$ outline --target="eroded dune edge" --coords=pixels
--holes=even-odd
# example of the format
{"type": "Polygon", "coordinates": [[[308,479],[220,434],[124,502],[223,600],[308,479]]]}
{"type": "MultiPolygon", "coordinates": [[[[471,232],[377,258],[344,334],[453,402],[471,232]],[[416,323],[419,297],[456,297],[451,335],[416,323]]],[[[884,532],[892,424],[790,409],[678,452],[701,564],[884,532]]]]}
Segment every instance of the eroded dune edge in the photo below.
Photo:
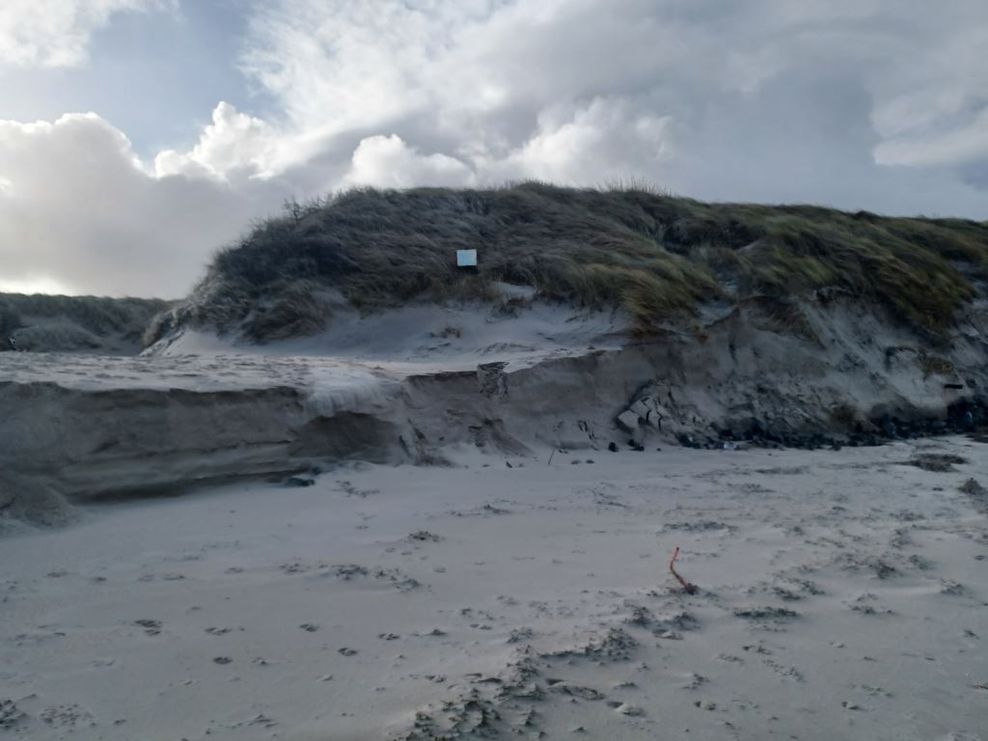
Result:
{"type": "MultiPolygon", "coordinates": [[[[980,315],[974,312],[948,342],[934,344],[878,318],[840,305],[813,308],[810,336],[778,331],[770,318],[755,310],[730,312],[699,330],[637,340],[606,338],[597,346],[591,333],[545,352],[532,345],[484,345],[489,329],[455,347],[435,338],[397,359],[336,354],[310,355],[246,352],[239,346],[219,344],[208,354],[184,354],[181,337],[163,352],[134,358],[8,353],[0,373],[0,438],[6,515],[46,522],[59,519],[55,503],[173,492],[195,485],[248,478],[285,476],[350,460],[440,465],[462,445],[497,453],[545,458],[554,450],[640,449],[647,454],[664,443],[700,447],[747,445],[806,447],[869,444],[893,438],[972,430],[984,422],[988,377],[980,315]]],[[[557,317],[559,330],[572,333],[574,323],[593,324],[584,313],[557,317]]],[[[525,313],[509,318],[489,317],[494,327],[525,325],[525,313]]],[[[430,321],[448,333],[450,317],[435,309],[430,321]]]]}

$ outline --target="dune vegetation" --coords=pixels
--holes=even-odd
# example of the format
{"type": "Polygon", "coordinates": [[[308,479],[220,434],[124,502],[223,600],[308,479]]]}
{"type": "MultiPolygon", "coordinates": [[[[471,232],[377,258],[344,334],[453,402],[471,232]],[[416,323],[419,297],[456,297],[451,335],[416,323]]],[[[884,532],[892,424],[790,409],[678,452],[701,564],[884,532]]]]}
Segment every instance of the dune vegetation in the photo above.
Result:
{"type": "Polygon", "coordinates": [[[885,217],[862,211],[853,213],[815,206],[705,203],[639,186],[581,190],[528,182],[504,187],[480,190],[421,188],[406,190],[357,189],[305,204],[288,203],[283,215],[260,222],[237,243],[217,252],[206,275],[186,301],[157,320],[147,335],[150,343],[178,325],[213,325],[222,331],[237,326],[257,340],[317,331],[329,311],[319,292],[335,288],[356,308],[367,311],[400,305],[408,301],[490,297],[495,281],[533,286],[540,298],[593,308],[620,307],[629,313],[637,329],[645,333],[669,321],[689,318],[703,302],[761,302],[778,307],[802,298],[843,295],[882,305],[913,328],[931,336],[942,333],[988,277],[988,223],[961,219],[885,217]],[[456,268],[454,249],[478,249],[477,270],[456,268]]]}
{"type": "Polygon", "coordinates": [[[162,300],[150,299],[47,295],[0,294],[0,344],[8,348],[8,338],[13,338],[18,349],[34,351],[82,351],[116,353],[133,353],[139,351],[143,333],[153,317],[169,308],[171,304],[162,300]]]}

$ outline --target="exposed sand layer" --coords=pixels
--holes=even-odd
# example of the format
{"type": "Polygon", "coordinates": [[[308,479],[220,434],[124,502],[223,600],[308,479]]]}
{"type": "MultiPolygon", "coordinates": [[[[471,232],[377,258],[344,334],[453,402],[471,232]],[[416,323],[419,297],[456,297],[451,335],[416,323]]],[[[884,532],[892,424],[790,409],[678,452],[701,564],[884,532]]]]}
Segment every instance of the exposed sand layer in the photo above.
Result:
{"type": "Polygon", "coordinates": [[[0,360],[0,496],[18,501],[6,514],[37,512],[32,492],[49,491],[70,501],[170,491],[237,478],[284,475],[346,461],[441,463],[452,446],[467,444],[489,452],[516,455],[549,448],[594,451],[659,444],[722,445],[750,439],[759,444],[824,445],[945,432],[988,423],[986,343],[975,325],[960,327],[949,346],[932,348],[888,321],[836,304],[805,311],[815,339],[779,330],[766,316],[740,310],[709,318],[703,331],[675,332],[640,343],[621,335],[622,317],[608,313],[591,314],[557,306],[536,305],[507,316],[490,308],[417,306],[370,316],[340,315],[324,335],[259,347],[224,338],[185,332],[146,357],[130,358],[6,352],[0,360]]]}
{"type": "Polygon", "coordinates": [[[32,739],[261,739],[602,738],[977,740],[988,738],[988,457],[984,443],[957,437],[837,451],[700,451],[683,449],[563,454],[500,458],[462,449],[453,468],[349,464],[318,476],[310,486],[241,485],[185,496],[84,507],[82,522],[69,528],[0,539],[0,737],[32,739]],[[665,567],[675,546],[682,548],[679,570],[700,589],[684,595],[665,567]]]}

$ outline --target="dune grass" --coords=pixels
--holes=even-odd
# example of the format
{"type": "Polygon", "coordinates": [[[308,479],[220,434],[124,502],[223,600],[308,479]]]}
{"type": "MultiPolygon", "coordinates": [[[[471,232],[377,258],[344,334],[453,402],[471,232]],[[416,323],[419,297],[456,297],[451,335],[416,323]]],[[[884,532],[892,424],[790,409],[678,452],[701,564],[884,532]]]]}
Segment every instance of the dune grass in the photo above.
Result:
{"type": "Polygon", "coordinates": [[[135,350],[139,347],[145,330],[154,317],[172,306],[169,302],[155,299],[115,298],[83,296],[0,294],[0,342],[5,344],[8,337],[13,337],[22,350],[96,350],[102,348],[107,338],[134,345],[135,350]]]}
{"type": "MultiPolygon", "coordinates": [[[[958,219],[893,218],[814,207],[703,203],[637,186],[605,190],[564,188],[541,183],[523,183],[485,191],[425,188],[402,190],[355,189],[321,201],[289,205],[284,216],[261,222],[238,243],[219,251],[189,300],[151,331],[151,341],[176,323],[212,324],[224,329],[250,316],[261,302],[270,303],[290,286],[299,300],[281,301],[268,324],[296,323],[311,329],[322,307],[305,297],[322,287],[336,288],[355,306],[366,311],[396,306],[413,299],[440,300],[452,297],[485,296],[493,281],[533,286],[541,297],[592,308],[619,307],[627,311],[642,332],[668,321],[691,317],[701,303],[719,300],[788,302],[834,291],[886,306],[908,325],[934,335],[949,327],[958,309],[975,295],[977,282],[988,279],[988,224],[958,219]],[[475,247],[480,253],[476,272],[456,268],[454,250],[475,247]]],[[[258,338],[275,328],[264,326],[258,338]]]]}

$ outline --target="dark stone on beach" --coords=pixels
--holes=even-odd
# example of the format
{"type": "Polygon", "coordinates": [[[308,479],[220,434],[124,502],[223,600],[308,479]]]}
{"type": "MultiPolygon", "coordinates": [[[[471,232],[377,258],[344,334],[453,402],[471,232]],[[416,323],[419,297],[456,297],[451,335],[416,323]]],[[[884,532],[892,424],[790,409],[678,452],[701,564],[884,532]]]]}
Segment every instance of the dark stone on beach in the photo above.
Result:
{"type": "Polygon", "coordinates": [[[613,442],[612,442],[608,444],[608,450],[611,452],[617,452],[618,450],[618,446],[613,442]]]}
{"type": "Polygon", "coordinates": [[[959,488],[960,491],[971,496],[980,497],[984,497],[988,496],[988,491],[978,481],[973,478],[968,478],[959,488]]]}
{"type": "Polygon", "coordinates": [[[685,447],[698,449],[702,446],[690,435],[684,433],[680,433],[677,437],[678,442],[685,447]]]}

